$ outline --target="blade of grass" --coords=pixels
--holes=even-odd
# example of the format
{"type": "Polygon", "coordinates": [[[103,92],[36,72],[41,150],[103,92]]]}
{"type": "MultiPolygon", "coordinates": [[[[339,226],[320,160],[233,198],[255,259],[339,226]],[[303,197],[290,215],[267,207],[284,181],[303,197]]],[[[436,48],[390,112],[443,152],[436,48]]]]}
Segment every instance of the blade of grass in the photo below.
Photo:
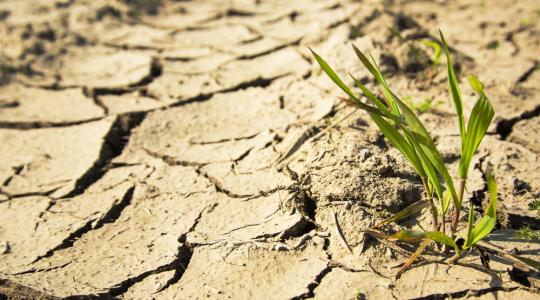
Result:
{"type": "Polygon", "coordinates": [[[425,249],[432,241],[430,240],[424,240],[422,243],[413,254],[407,261],[400,269],[397,273],[396,276],[398,276],[411,266],[414,261],[422,254],[425,249]]]}
{"type": "Polygon", "coordinates": [[[442,244],[452,247],[457,252],[459,252],[459,249],[456,243],[450,237],[443,233],[439,231],[434,231],[426,232],[406,230],[402,230],[394,234],[386,236],[388,240],[397,240],[408,243],[416,243],[421,241],[425,239],[428,239],[436,242],[442,244]]]}
{"type": "Polygon", "coordinates": [[[441,30],[439,30],[440,35],[443,46],[447,60],[448,78],[449,85],[453,101],[455,106],[456,112],[458,119],[458,125],[462,142],[462,144],[465,139],[465,123],[463,115],[463,107],[461,94],[452,61],[448,47],[444,37],[441,30]]]}
{"type": "MultiPolygon", "coordinates": [[[[382,85],[385,96],[390,104],[394,109],[395,113],[404,116],[407,123],[407,119],[413,122],[413,124],[406,123],[411,127],[412,130],[420,130],[423,135],[427,136],[430,141],[431,139],[427,131],[411,109],[398,98],[390,89],[385,80],[383,75],[375,61],[371,64],[367,58],[358,48],[354,47],[355,51],[360,59],[372,74],[376,77],[378,82],[382,85]]],[[[437,174],[433,165],[428,159],[428,155],[426,155],[421,146],[417,142],[408,127],[398,124],[405,133],[409,142],[412,146],[421,164],[422,168],[416,168],[424,170],[422,172],[428,177],[439,197],[442,197],[442,187],[437,174]]],[[[432,147],[436,150],[435,146],[432,147]]]]}
{"type": "Polygon", "coordinates": [[[429,40],[424,40],[421,42],[425,45],[434,49],[433,62],[432,61],[433,66],[437,66],[439,63],[440,58],[442,51],[441,46],[437,42],[429,40]]]}
{"type": "Polygon", "coordinates": [[[431,137],[422,123],[411,109],[393,93],[389,91],[395,102],[398,106],[410,130],[402,126],[403,130],[410,135],[409,141],[413,141],[420,147],[416,147],[417,152],[423,163],[426,173],[432,182],[439,198],[442,203],[443,197],[442,188],[437,176],[431,172],[428,171],[429,163],[441,175],[447,187],[450,191],[454,203],[459,209],[462,205],[458,199],[456,191],[454,187],[453,181],[445,164],[431,137]]]}
{"type": "MultiPolygon", "coordinates": [[[[414,149],[413,145],[396,130],[389,122],[375,114],[369,114],[384,135],[411,163],[417,172],[422,178],[426,177],[423,166],[414,149]]],[[[356,84],[362,91],[365,96],[384,112],[390,113],[387,107],[368,89],[359,81],[351,75],[356,84]]]]}
{"type": "MultiPolygon", "coordinates": [[[[409,141],[414,147],[422,163],[424,170],[434,187],[438,197],[442,203],[443,196],[442,187],[437,175],[433,170],[433,168],[442,176],[451,194],[456,207],[460,208],[461,204],[457,196],[452,179],[443,161],[441,156],[426,129],[413,111],[391,91],[384,78],[377,64],[374,62],[369,65],[381,85],[389,103],[399,107],[396,114],[400,113],[404,117],[407,124],[410,129],[400,124],[398,124],[408,137],[409,141]]],[[[364,61],[368,59],[358,49],[357,54],[362,56],[364,61]]]]}
{"type": "Polygon", "coordinates": [[[387,106],[366,87],[357,79],[351,74],[349,73],[350,76],[353,80],[356,86],[361,89],[362,93],[371,101],[382,111],[390,114],[391,113],[387,106]]]}
{"type": "Polygon", "coordinates": [[[482,83],[472,74],[469,78],[471,85],[475,91],[479,94],[479,98],[475,104],[471,113],[467,127],[466,137],[462,149],[462,154],[459,169],[459,176],[462,178],[467,178],[467,176],[471,161],[480,143],[485,135],[490,124],[494,116],[494,110],[489,100],[484,92],[482,83]]]}
{"type": "Polygon", "coordinates": [[[475,219],[474,218],[474,205],[471,205],[470,210],[469,208],[468,223],[467,235],[466,240],[469,241],[473,239],[473,235],[474,223],[475,219]]]}
{"type": "MultiPolygon", "coordinates": [[[[488,188],[490,195],[490,201],[487,209],[484,215],[480,220],[473,228],[470,233],[464,245],[464,249],[474,246],[477,242],[481,240],[491,232],[495,226],[497,221],[496,214],[497,192],[497,187],[495,179],[492,175],[489,169],[486,175],[487,177],[488,188]]],[[[471,225],[469,219],[469,227],[471,225]]]]}
{"type": "Polygon", "coordinates": [[[372,228],[377,228],[386,224],[400,220],[410,217],[410,216],[418,213],[424,208],[428,206],[428,202],[420,200],[414,203],[405,208],[397,213],[373,226],[372,228]]]}
{"type": "Polygon", "coordinates": [[[381,117],[375,114],[369,114],[373,120],[386,137],[411,163],[417,172],[422,178],[426,176],[422,164],[413,147],[408,140],[403,137],[390,123],[381,117]]]}
{"type": "Polygon", "coordinates": [[[310,48],[309,48],[312,53],[320,66],[323,70],[330,78],[337,85],[352,99],[353,99],[358,107],[368,112],[383,116],[391,119],[397,123],[401,123],[402,121],[400,117],[393,114],[388,114],[383,112],[377,108],[367,105],[363,103],[356,97],[352,91],[339,77],[335,72],[324,59],[323,59],[315,52],[310,48]]]}
{"type": "Polygon", "coordinates": [[[446,191],[444,197],[443,196],[442,209],[442,215],[445,216],[448,211],[449,205],[451,201],[450,201],[452,198],[451,193],[448,191],[446,191]]]}
{"type": "Polygon", "coordinates": [[[392,100],[390,96],[387,92],[389,89],[388,85],[385,80],[381,73],[379,72],[375,62],[373,59],[373,65],[366,56],[353,44],[353,48],[357,56],[362,63],[368,70],[384,88],[383,92],[385,95],[387,103],[392,109],[394,113],[399,115],[399,111],[397,106],[392,100]]]}

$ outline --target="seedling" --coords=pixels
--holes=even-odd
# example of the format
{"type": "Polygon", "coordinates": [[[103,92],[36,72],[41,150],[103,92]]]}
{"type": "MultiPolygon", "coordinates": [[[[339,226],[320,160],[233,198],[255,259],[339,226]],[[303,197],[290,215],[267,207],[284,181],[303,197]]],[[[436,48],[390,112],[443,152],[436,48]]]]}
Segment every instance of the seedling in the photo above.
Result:
{"type": "Polygon", "coordinates": [[[410,107],[416,112],[420,114],[424,113],[437,106],[443,103],[445,102],[441,100],[439,100],[435,101],[434,98],[425,98],[422,102],[418,103],[416,103],[412,102],[410,97],[405,97],[401,100],[410,107]]]}
{"type": "MultiPolygon", "coordinates": [[[[531,228],[528,226],[524,226],[520,228],[515,232],[515,237],[518,238],[527,240],[531,241],[532,240],[540,240],[540,232],[539,230],[535,230],[531,228]]],[[[528,203],[528,209],[531,211],[535,212],[537,215],[537,220],[540,220],[540,199],[535,199],[528,203]]]]}
{"type": "Polygon", "coordinates": [[[324,59],[310,49],[322,69],[348,96],[346,102],[366,111],[384,135],[406,158],[414,168],[423,183],[425,199],[413,204],[395,215],[379,223],[367,232],[380,238],[405,242],[421,242],[420,246],[399,272],[405,270],[424,250],[432,241],[451,247],[455,253],[451,261],[457,261],[468,250],[474,247],[493,230],[496,224],[497,189],[495,180],[488,170],[487,179],[490,201],[488,206],[479,222],[475,222],[473,205],[468,208],[468,222],[467,233],[456,239],[457,227],[461,210],[466,210],[462,205],[469,170],[472,159],[494,116],[494,110],[484,90],[484,86],[476,76],[470,75],[468,79],[472,89],[479,95],[466,124],[463,112],[462,96],[447,44],[441,31],[440,35],[447,61],[448,82],[455,108],[461,140],[461,156],[458,173],[459,183],[456,187],[446,165],[426,128],[411,108],[391,90],[376,61],[371,56],[371,60],[361,51],[353,45],[354,52],[366,69],[374,76],[384,95],[384,100],[378,97],[351,74],[351,79],[368,101],[364,102],[340,78],[324,59]],[[432,215],[432,230],[427,232],[419,231],[403,230],[393,234],[387,234],[375,228],[377,228],[410,216],[420,211],[425,207],[429,207],[432,215]],[[451,214],[450,235],[446,234],[448,218],[451,214]],[[438,201],[438,207],[435,206],[434,199],[438,201]]]}
{"type": "Polygon", "coordinates": [[[520,228],[515,232],[515,237],[520,239],[529,240],[527,241],[536,240],[540,240],[540,231],[534,230],[529,227],[529,226],[525,226],[520,228]]]}
{"type": "Polygon", "coordinates": [[[432,66],[435,67],[439,64],[441,54],[442,50],[439,44],[436,42],[429,40],[423,40],[422,42],[424,45],[432,48],[434,52],[432,59],[432,66]]]}
{"type": "Polygon", "coordinates": [[[536,212],[539,217],[540,217],[540,199],[536,199],[528,203],[528,206],[529,210],[536,212]]]}

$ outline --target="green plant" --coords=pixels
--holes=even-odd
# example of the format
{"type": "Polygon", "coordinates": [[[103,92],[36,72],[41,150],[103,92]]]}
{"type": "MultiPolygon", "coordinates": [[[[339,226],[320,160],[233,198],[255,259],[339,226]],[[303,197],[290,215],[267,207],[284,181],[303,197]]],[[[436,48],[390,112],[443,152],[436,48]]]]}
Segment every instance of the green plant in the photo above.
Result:
{"type": "Polygon", "coordinates": [[[486,48],[491,50],[496,49],[499,47],[499,42],[496,40],[489,42],[486,46],[486,48]]]}
{"type": "Polygon", "coordinates": [[[439,64],[441,54],[442,50],[439,44],[439,43],[429,40],[423,40],[422,42],[424,45],[432,48],[434,52],[432,60],[432,66],[435,67],[439,64]]]}
{"type": "Polygon", "coordinates": [[[421,102],[417,103],[413,102],[409,96],[405,97],[402,98],[403,102],[404,102],[417,113],[421,114],[426,112],[435,107],[443,103],[445,102],[441,100],[434,100],[434,98],[426,98],[421,102]]]}
{"type": "MultiPolygon", "coordinates": [[[[528,240],[540,240],[540,231],[538,230],[531,229],[528,225],[522,227],[517,230],[516,231],[514,235],[516,238],[528,240]]],[[[535,199],[528,203],[528,209],[535,212],[537,215],[537,219],[540,219],[540,199],[535,199]]]]}
{"type": "Polygon", "coordinates": [[[539,216],[540,218],[540,199],[535,199],[528,203],[528,206],[529,210],[534,211],[536,212],[537,216],[539,216]]]}
{"type": "MultiPolygon", "coordinates": [[[[475,224],[474,217],[474,207],[469,207],[468,229],[464,238],[465,242],[460,247],[454,240],[460,213],[463,209],[462,204],[467,177],[473,156],[483,138],[494,115],[494,111],[484,91],[483,84],[473,75],[469,76],[469,84],[478,95],[478,99],[466,124],[463,114],[462,98],[452,61],[446,42],[441,31],[441,39],[446,55],[449,87],[455,107],[461,139],[461,156],[458,175],[460,184],[457,189],[446,165],[426,128],[411,108],[391,90],[373,57],[369,58],[353,45],[354,52],[365,67],[375,78],[384,96],[383,101],[352,75],[350,75],[354,83],[368,100],[365,104],[339,77],[327,63],[316,53],[310,49],[323,70],[348,96],[347,102],[367,112],[386,138],[406,157],[418,174],[424,186],[424,194],[432,216],[432,230],[427,232],[404,230],[389,235],[376,232],[379,237],[407,242],[424,241],[405,266],[405,269],[427,246],[432,241],[452,247],[456,258],[460,257],[464,251],[475,246],[479,241],[489,234],[496,224],[496,182],[488,171],[487,178],[491,198],[488,208],[479,222],[475,224]],[[450,211],[450,203],[454,204],[451,213],[450,235],[446,234],[446,221],[450,211]],[[439,207],[435,206],[433,199],[438,199],[439,207]]],[[[425,205],[414,204],[401,212],[377,225],[377,227],[409,216],[425,205]]]]}
{"type": "Polygon", "coordinates": [[[530,240],[528,241],[535,240],[540,240],[540,231],[531,229],[529,226],[525,226],[520,228],[515,232],[515,237],[521,239],[530,240]]]}
{"type": "Polygon", "coordinates": [[[352,40],[360,37],[364,36],[364,34],[362,30],[360,25],[354,25],[350,27],[349,38],[350,39],[352,40]]]}

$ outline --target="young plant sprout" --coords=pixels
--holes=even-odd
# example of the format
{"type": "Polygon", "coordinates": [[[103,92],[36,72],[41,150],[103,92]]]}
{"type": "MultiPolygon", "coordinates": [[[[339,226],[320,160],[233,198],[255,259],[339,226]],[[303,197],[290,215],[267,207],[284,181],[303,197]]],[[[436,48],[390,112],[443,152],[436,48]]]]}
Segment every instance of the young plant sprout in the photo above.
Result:
{"type": "Polygon", "coordinates": [[[391,90],[374,58],[369,59],[357,47],[353,46],[356,55],[368,71],[374,76],[384,95],[384,99],[379,98],[351,74],[354,83],[368,100],[365,104],[339,77],[329,65],[316,53],[310,49],[323,71],[348,95],[347,102],[367,112],[389,142],[400,151],[415,169],[423,184],[426,201],[417,202],[371,228],[369,232],[380,238],[405,242],[421,242],[420,246],[399,272],[405,270],[424,250],[432,242],[449,246],[456,252],[451,261],[457,261],[467,250],[472,248],[492,231],[496,224],[497,189],[495,180],[488,169],[487,179],[490,201],[480,221],[475,223],[473,205],[468,208],[468,228],[465,236],[457,243],[456,233],[463,202],[464,192],[472,159],[494,116],[494,110],[484,90],[484,86],[476,76],[472,75],[468,78],[472,88],[479,96],[466,123],[463,113],[462,97],[446,41],[440,31],[441,41],[446,55],[449,86],[455,108],[461,140],[461,156],[458,174],[459,182],[456,186],[432,138],[413,110],[391,90]],[[429,232],[404,230],[388,235],[376,229],[381,226],[408,217],[426,207],[430,208],[432,219],[432,228],[429,232]],[[451,220],[449,236],[446,232],[448,216],[451,220]],[[434,202],[435,198],[439,204],[437,208],[434,202]]]}

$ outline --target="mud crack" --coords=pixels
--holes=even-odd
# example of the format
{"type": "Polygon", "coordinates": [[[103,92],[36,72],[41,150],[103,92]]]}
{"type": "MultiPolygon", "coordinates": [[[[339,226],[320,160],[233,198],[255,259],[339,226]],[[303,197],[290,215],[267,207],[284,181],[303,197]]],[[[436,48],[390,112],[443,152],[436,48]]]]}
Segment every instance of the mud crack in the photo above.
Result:
{"type": "Polygon", "coordinates": [[[290,300],[296,300],[312,298],[314,297],[314,291],[319,285],[325,276],[332,271],[332,267],[328,266],[320,272],[315,278],[313,282],[312,282],[307,286],[308,292],[305,293],[294,297],[290,300]]]}
{"type": "Polygon", "coordinates": [[[36,258],[32,263],[32,264],[37,262],[44,258],[51,257],[57,251],[65,249],[72,247],[75,242],[88,232],[99,228],[108,223],[112,223],[116,221],[119,217],[124,209],[130,204],[133,197],[135,187],[133,186],[128,189],[119,202],[115,204],[100,218],[96,221],[96,219],[91,219],[86,222],[85,225],[73,232],[57,246],[49,251],[45,254],[36,258]],[[95,221],[96,223],[93,225],[95,221]]]}
{"type": "Polygon", "coordinates": [[[486,294],[495,292],[500,291],[510,292],[521,288],[517,287],[508,288],[500,287],[491,287],[491,288],[476,290],[470,290],[470,289],[462,291],[452,293],[438,294],[433,294],[422,297],[415,298],[413,299],[420,300],[445,299],[453,299],[474,297],[478,297],[486,294]]]}
{"type": "Polygon", "coordinates": [[[106,168],[113,159],[121,154],[129,139],[132,129],[138,126],[143,120],[147,113],[133,113],[117,117],[111,129],[104,138],[104,142],[98,157],[91,168],[89,169],[76,181],[74,190],[63,197],[73,197],[82,194],[90,186],[102,177],[107,170],[106,168]]]}
{"type": "Polygon", "coordinates": [[[533,110],[524,112],[519,116],[509,119],[504,119],[498,122],[496,128],[496,132],[498,133],[502,140],[506,140],[508,136],[512,133],[513,127],[519,121],[531,119],[535,117],[540,115],[540,105],[534,108],[533,110]]]}

